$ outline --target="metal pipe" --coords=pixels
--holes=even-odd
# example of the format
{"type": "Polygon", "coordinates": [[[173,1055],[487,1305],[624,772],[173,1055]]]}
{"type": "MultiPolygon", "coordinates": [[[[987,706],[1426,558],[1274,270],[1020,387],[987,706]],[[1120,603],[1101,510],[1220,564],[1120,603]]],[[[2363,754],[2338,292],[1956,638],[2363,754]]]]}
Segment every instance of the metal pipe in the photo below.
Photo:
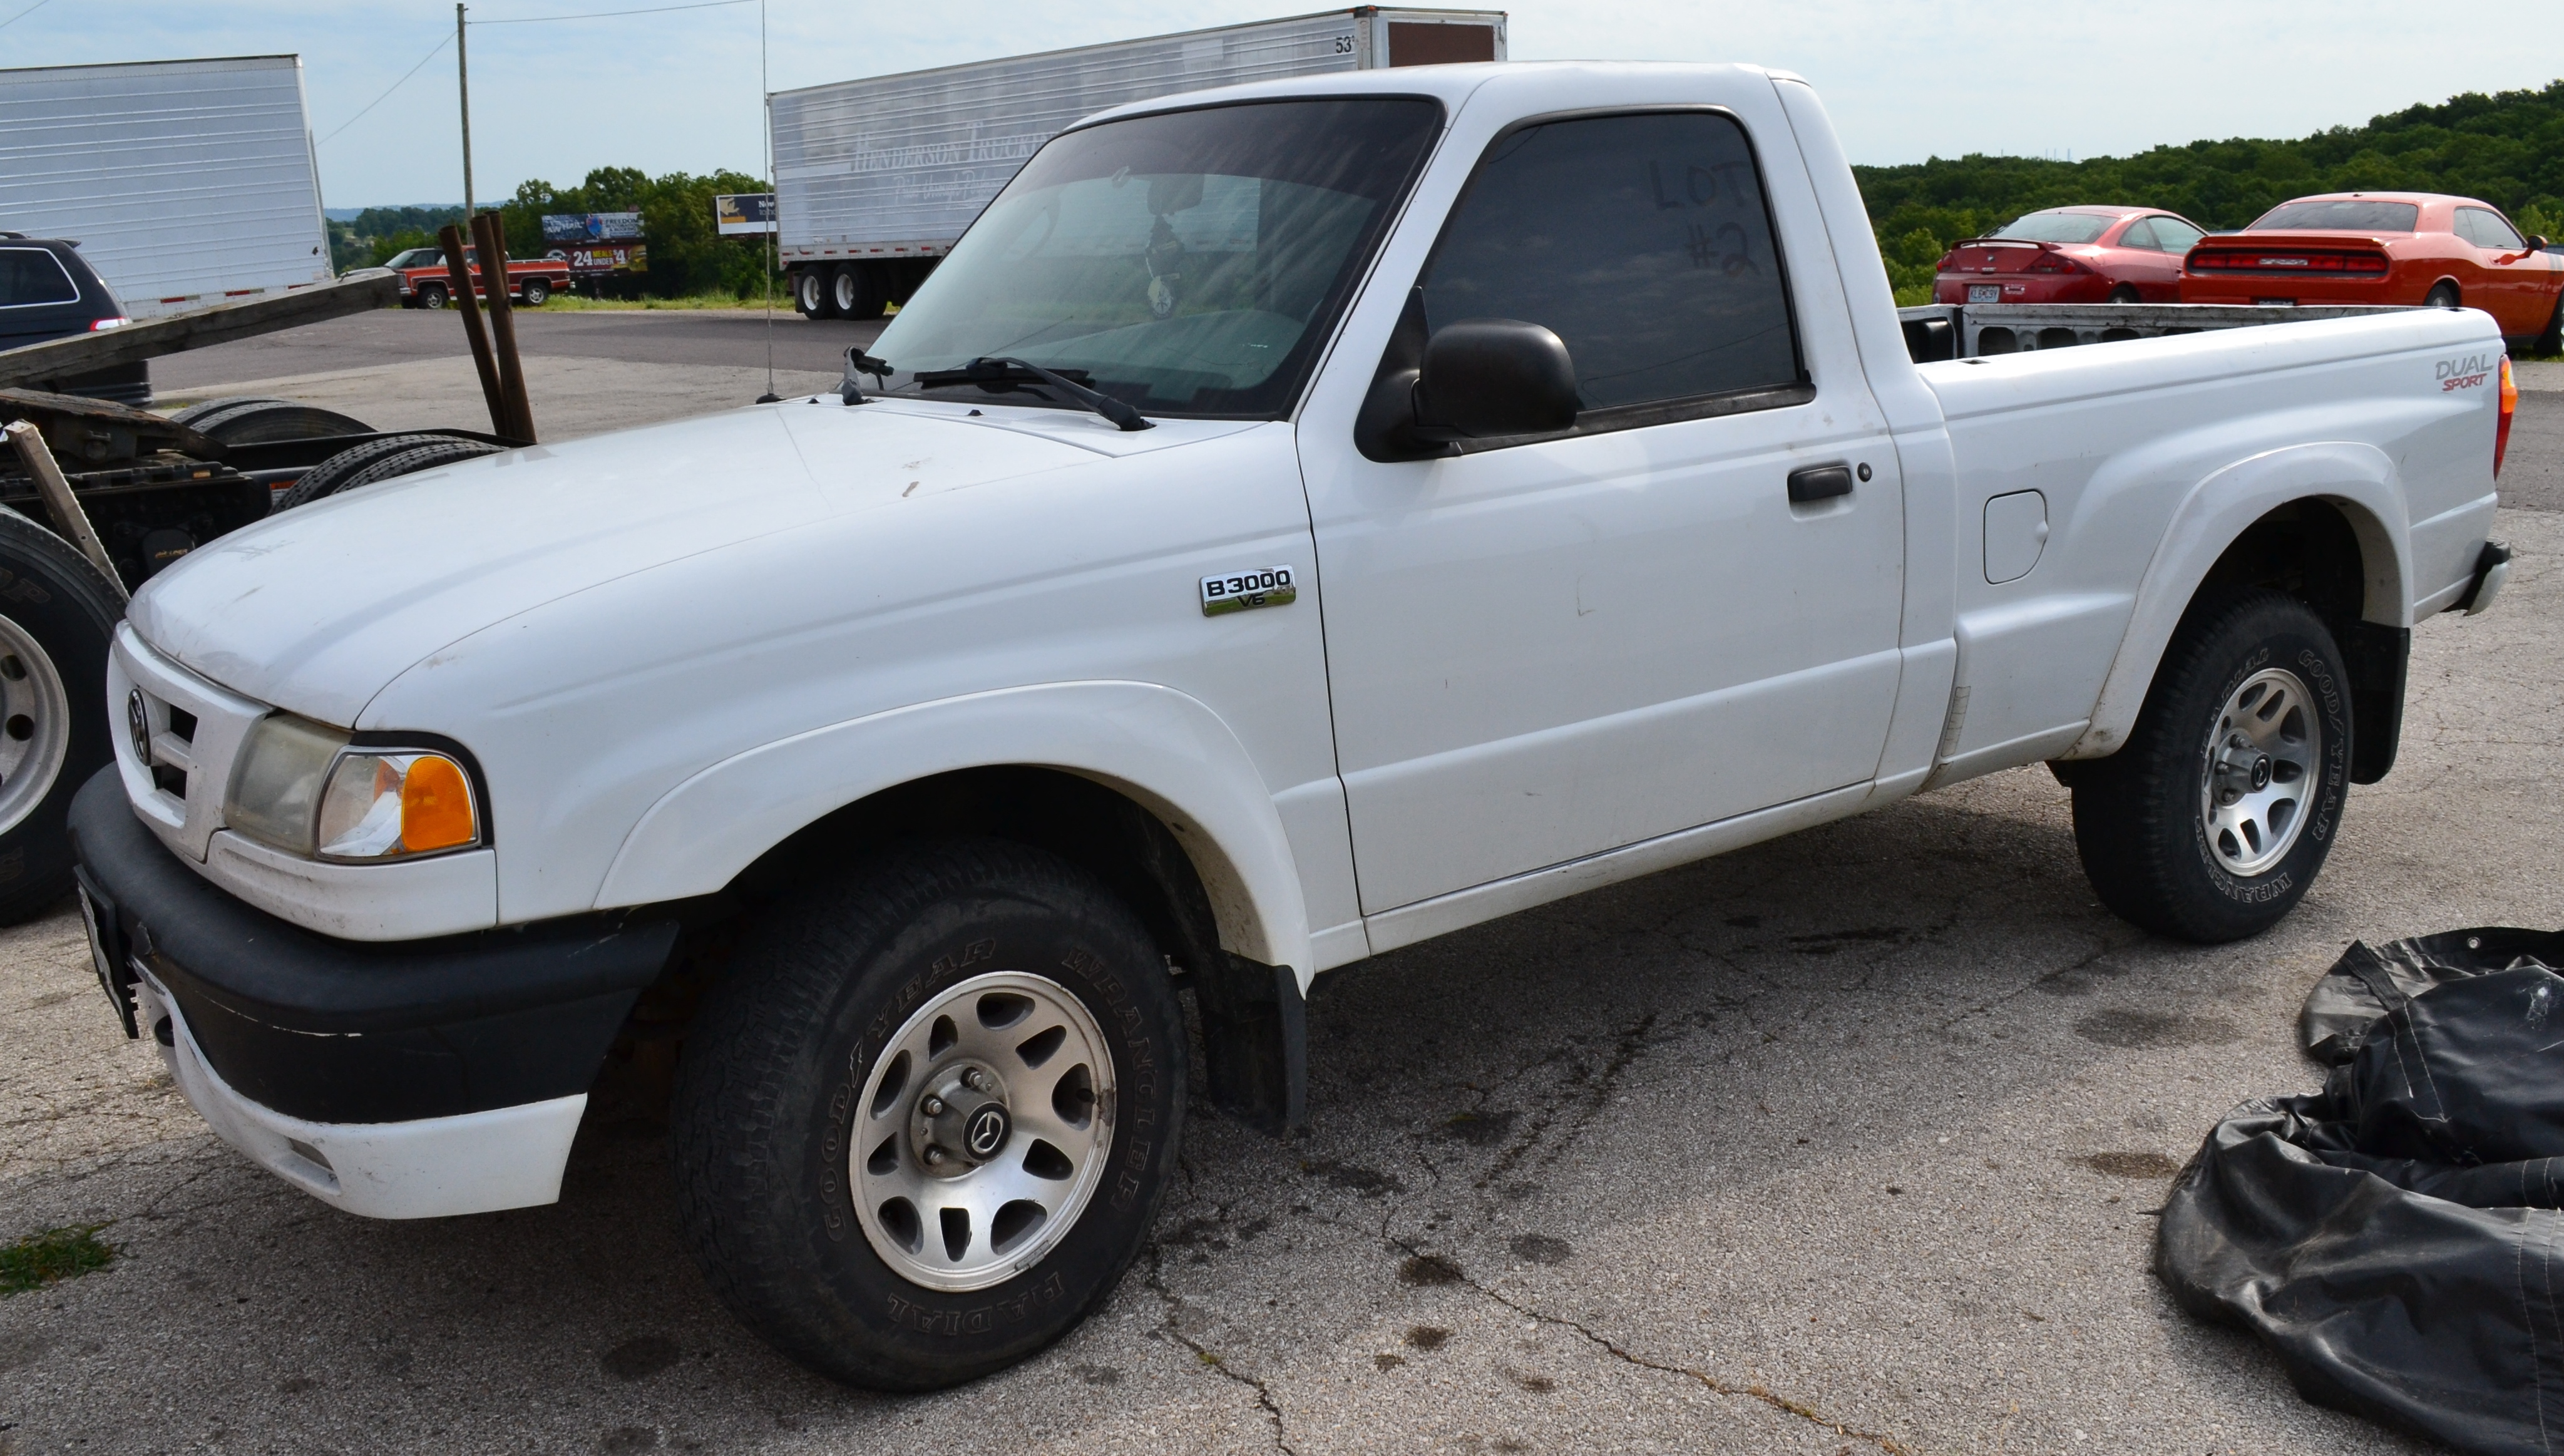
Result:
{"type": "Polygon", "coordinates": [[[445,252],[455,308],[461,312],[468,340],[491,417],[493,433],[513,439],[510,418],[490,340],[483,326],[470,266],[466,260],[466,244],[461,227],[449,224],[440,230],[439,240],[445,252]]]}
{"type": "Polygon", "coordinates": [[[468,75],[468,58],[466,54],[466,6],[462,3],[456,4],[458,71],[458,87],[461,116],[462,155],[464,178],[464,211],[467,218],[472,213],[474,193],[469,117],[468,75]]]}
{"type": "Polygon", "coordinates": [[[6,425],[5,435],[36,484],[60,529],[107,578],[119,602],[130,600],[125,587],[38,428],[31,421],[19,420],[6,425]]]}
{"type": "Polygon", "coordinates": [[[496,354],[501,388],[510,412],[513,427],[502,432],[525,444],[534,444],[536,437],[513,320],[503,217],[494,212],[483,212],[472,219],[487,297],[493,346],[496,354]]]}

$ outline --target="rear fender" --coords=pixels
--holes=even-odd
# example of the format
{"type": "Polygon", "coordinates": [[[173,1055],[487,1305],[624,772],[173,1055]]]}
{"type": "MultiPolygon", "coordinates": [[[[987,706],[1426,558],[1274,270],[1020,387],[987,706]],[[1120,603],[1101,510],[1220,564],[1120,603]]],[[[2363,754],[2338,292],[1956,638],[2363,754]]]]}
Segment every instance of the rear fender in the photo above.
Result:
{"type": "Polygon", "coordinates": [[[2412,626],[2407,511],[2393,460],[2372,445],[2332,442],[2289,447],[2241,461],[2201,481],[2178,508],[2141,583],[2135,607],[2086,731],[2062,757],[2074,759],[2106,756],[2125,744],[2173,634],[2211,569],[2237,539],[2265,515],[2294,501],[2323,500],[2347,519],[2361,550],[2364,586],[2361,619],[2391,628],[2412,626]]]}
{"type": "Polygon", "coordinates": [[[1305,992],[1314,964],[1297,869],[1269,790],[1234,732],[1198,699],[1153,684],[1105,681],[1043,685],[961,696],[851,720],[762,745],[703,769],[662,797],[636,823],[608,870],[595,905],[621,908],[717,893],[765,852],[824,815],[884,790],[948,772],[993,766],[1039,766],[1071,771],[1116,789],[1157,816],[1188,856],[1207,894],[1224,948],[1255,961],[1293,967],[1305,992]]]}

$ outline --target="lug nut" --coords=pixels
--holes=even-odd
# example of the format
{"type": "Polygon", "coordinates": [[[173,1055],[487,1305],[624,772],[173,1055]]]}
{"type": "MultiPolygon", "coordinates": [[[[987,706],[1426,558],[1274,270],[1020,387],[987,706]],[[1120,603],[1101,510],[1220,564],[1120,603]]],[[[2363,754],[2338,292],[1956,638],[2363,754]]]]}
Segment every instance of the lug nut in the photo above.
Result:
{"type": "Polygon", "coordinates": [[[928,1096],[921,1102],[921,1112],[929,1118],[940,1116],[945,1112],[945,1105],[941,1099],[933,1096],[928,1096]]]}
{"type": "Polygon", "coordinates": [[[945,1149],[936,1144],[930,1144],[923,1153],[923,1159],[929,1166],[939,1166],[947,1160],[948,1155],[945,1149]]]}
{"type": "Polygon", "coordinates": [[[987,1081],[981,1072],[974,1068],[964,1070],[962,1075],[962,1080],[964,1086],[974,1092],[987,1092],[987,1081]]]}

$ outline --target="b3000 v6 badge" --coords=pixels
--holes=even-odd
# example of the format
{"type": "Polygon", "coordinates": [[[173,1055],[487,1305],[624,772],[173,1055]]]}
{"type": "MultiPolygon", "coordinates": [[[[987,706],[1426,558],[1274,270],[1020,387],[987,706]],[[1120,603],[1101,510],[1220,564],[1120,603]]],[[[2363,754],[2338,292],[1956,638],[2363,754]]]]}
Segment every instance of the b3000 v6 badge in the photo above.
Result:
{"type": "Polygon", "coordinates": [[[1286,605],[1295,601],[1297,593],[1293,569],[1287,566],[1274,566],[1230,574],[1205,576],[1200,580],[1201,609],[1204,616],[1214,616],[1253,608],[1286,605]]]}

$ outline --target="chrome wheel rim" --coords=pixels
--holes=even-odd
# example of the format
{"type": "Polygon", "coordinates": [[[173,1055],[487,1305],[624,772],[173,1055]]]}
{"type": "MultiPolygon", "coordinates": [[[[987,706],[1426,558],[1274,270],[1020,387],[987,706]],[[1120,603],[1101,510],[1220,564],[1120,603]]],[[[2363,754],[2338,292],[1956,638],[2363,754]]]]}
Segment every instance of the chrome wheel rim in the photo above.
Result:
{"type": "Polygon", "coordinates": [[[1039,1263],[1075,1225],[1101,1181],[1113,1139],[1114,1067],[1099,1026],[1080,1000],[1057,983],[1036,975],[999,970],[951,986],[911,1016],[880,1054],[852,1113],[849,1177],[859,1221],[874,1251],[901,1277],[926,1288],[959,1292],[994,1286],[1039,1263]]]}
{"type": "Polygon", "coordinates": [[[2302,834],[2318,779],[2322,748],[2320,716],[2301,679],[2286,670],[2272,668],[2251,674],[2230,697],[2220,713],[2206,748],[2200,811],[2210,851],[2229,874],[2248,878],[2265,872],[2285,856],[2302,834]]]}
{"type": "Polygon", "coordinates": [[[0,834],[15,829],[44,801],[58,778],[67,755],[71,728],[69,696],[48,653],[19,623],[0,615],[0,834]]]}

